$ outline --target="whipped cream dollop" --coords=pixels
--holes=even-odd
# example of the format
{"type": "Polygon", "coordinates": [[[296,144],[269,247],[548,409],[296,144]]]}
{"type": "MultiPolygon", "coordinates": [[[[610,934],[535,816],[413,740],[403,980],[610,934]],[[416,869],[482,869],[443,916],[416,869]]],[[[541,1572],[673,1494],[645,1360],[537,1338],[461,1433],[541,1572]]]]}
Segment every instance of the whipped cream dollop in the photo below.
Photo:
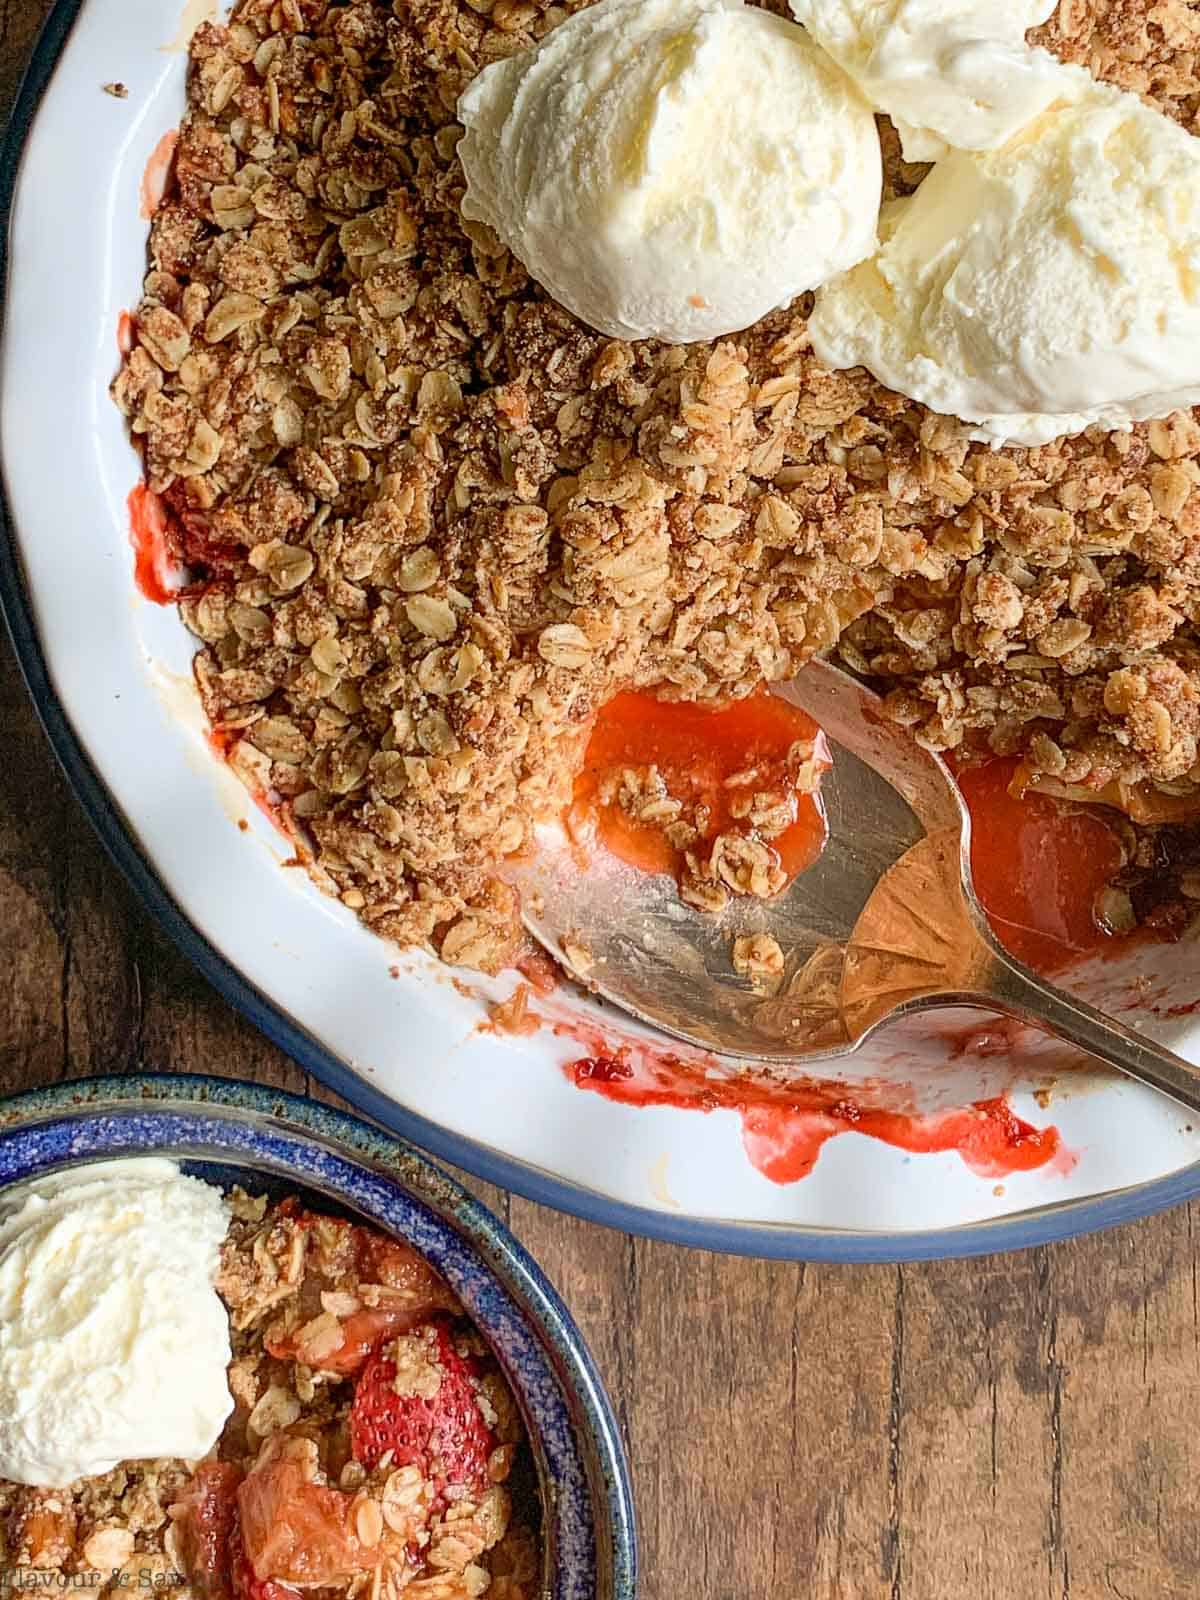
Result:
{"type": "Polygon", "coordinates": [[[484,221],[558,302],[602,333],[625,339],[652,337],[675,343],[709,340],[743,328],[869,255],[874,247],[882,180],[880,148],[871,109],[841,69],[795,24],[734,0],[602,0],[556,26],[537,46],[485,68],[463,93],[458,110],[466,131],[458,147],[469,185],[461,208],[467,221],[484,221]]]}
{"type": "Polygon", "coordinates": [[[231,1356],[227,1313],[213,1285],[228,1220],[227,1206],[219,1190],[181,1173],[169,1159],[145,1158],[94,1164],[26,1186],[0,1204],[0,1477],[35,1486],[63,1487],[80,1477],[107,1472],[122,1461],[162,1457],[201,1458],[211,1449],[233,1407],[225,1373],[231,1356]]]}
{"type": "Polygon", "coordinates": [[[1027,30],[1049,19],[1058,0],[789,0],[794,16],[860,86],[868,99],[896,122],[906,160],[936,161],[950,148],[995,149],[1055,98],[1056,61],[1048,52],[1029,48],[1024,41],[1027,30]]]}
{"type": "Polygon", "coordinates": [[[938,411],[977,424],[970,437],[998,444],[1038,445],[1098,423],[1111,430],[1200,403],[1200,140],[1132,95],[1101,85],[1080,69],[1061,67],[1060,99],[995,152],[955,152],[938,164],[913,196],[885,207],[878,254],[820,291],[809,326],[814,352],[830,368],[865,367],[885,385],[938,411]]]}

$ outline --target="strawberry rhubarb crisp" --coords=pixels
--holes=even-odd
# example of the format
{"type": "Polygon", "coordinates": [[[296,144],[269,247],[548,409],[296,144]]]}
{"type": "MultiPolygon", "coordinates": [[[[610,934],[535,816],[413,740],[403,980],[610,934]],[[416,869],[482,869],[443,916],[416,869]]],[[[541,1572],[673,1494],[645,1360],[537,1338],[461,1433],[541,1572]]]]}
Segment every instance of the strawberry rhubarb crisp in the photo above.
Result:
{"type": "Polygon", "coordinates": [[[90,1589],[119,1599],[122,1591],[151,1589],[184,1600],[295,1600],[300,1594],[380,1600],[530,1600],[541,1591],[534,1478],[515,1401],[487,1348],[448,1288],[414,1250],[363,1226],[306,1211],[289,1199],[273,1207],[235,1193],[215,1287],[228,1312],[233,1345],[227,1379],[234,1406],[213,1452],[199,1464],[170,1459],[132,1461],[56,1490],[0,1481],[0,1564],[35,1586],[90,1589]]]}
{"type": "MultiPolygon", "coordinates": [[[[516,900],[497,872],[540,817],[567,808],[596,714],[623,691],[714,706],[796,673],[815,652],[833,652],[884,692],[890,713],[933,749],[1019,758],[1023,783],[1122,808],[1150,828],[1200,808],[1200,421],[1188,411],[1111,434],[1098,429],[1034,448],[971,443],[966,426],[885,388],[863,371],[824,368],[809,345],[810,295],[727,340],[683,346],[603,337],[554,303],[485,224],[464,219],[458,99],[482,68],[537,42],[578,6],[520,0],[238,0],[226,25],[203,25],[193,39],[189,99],[167,196],[155,218],[135,341],[113,390],[140,446],[167,547],[181,569],[180,611],[200,643],[194,672],[215,739],[242,780],[266,797],[320,882],[385,938],[493,971],[514,953],[516,900]]],[[[1067,0],[1031,40],[1150,102],[1193,132],[1200,112],[1200,11],[1183,0],[1067,0]]],[[[696,902],[776,887],[774,786],[749,784],[732,844],[708,837],[691,877],[696,902]]],[[[636,760],[608,778],[608,798],[641,816],[648,806],[684,850],[704,831],[688,797],[636,760]]],[[[886,193],[908,194],[924,177],[882,121],[886,193]]],[[[299,1480],[311,1462],[287,1454],[268,1469],[299,1480]]],[[[1155,834],[1138,834],[1130,860],[1160,856],[1155,834]]]]}

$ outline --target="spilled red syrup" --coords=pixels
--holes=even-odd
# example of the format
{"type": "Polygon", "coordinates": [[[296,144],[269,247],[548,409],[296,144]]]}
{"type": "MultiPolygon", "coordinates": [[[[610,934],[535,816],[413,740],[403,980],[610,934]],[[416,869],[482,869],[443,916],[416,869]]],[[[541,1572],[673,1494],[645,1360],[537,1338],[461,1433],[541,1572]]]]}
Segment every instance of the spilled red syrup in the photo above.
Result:
{"type": "MultiPolygon", "coordinates": [[[[647,693],[621,693],[601,709],[592,728],[568,821],[576,837],[595,836],[605,848],[631,866],[652,873],[677,874],[683,861],[658,827],[630,819],[617,803],[601,805],[596,794],[601,783],[615,768],[656,766],[671,796],[690,806],[703,804],[710,816],[702,835],[706,841],[746,826],[733,815],[732,802],[755,791],[789,790],[786,761],[794,743],[819,737],[819,728],[804,712],[764,690],[715,710],[690,703],[667,703],[647,693]],[[754,769],[750,782],[731,788],[727,780],[754,769]]],[[[827,840],[827,824],[817,797],[791,791],[792,825],[770,842],[789,881],[817,860],[827,840]]]]}
{"type": "Polygon", "coordinates": [[[211,749],[218,759],[222,761],[228,761],[229,757],[239,740],[235,734],[224,728],[210,728],[206,734],[206,739],[211,749]]]}
{"type": "Polygon", "coordinates": [[[147,163],[140,187],[140,215],[146,221],[152,220],[160,207],[166,194],[179,137],[178,130],[171,130],[160,139],[147,163]]]}
{"type": "Polygon", "coordinates": [[[972,817],[972,868],[977,894],[1000,941],[1016,957],[1046,975],[1058,974],[1086,957],[1114,949],[1126,942],[1105,931],[1094,914],[1095,897],[1117,874],[1123,862],[1121,844],[1104,808],[1072,805],[1026,789],[1018,798],[1012,791],[1018,762],[999,758],[979,767],[963,769],[955,775],[972,817]]]}
{"type": "MultiPolygon", "coordinates": [[[[861,1103],[836,1084],[787,1084],[707,1075],[704,1066],[640,1043],[614,1052],[598,1030],[560,1023],[554,1031],[576,1038],[590,1053],[564,1068],[574,1085],[624,1105],[734,1111],[741,1119],[744,1149],[755,1168],[777,1183],[793,1183],[810,1173],[826,1140],[852,1130],[915,1154],[956,1151],[975,1174],[992,1179],[1043,1167],[1066,1173],[1074,1163],[1054,1127],[1038,1129],[1017,1116],[1002,1096],[925,1117],[861,1103]]],[[[1017,761],[1004,759],[961,771],[957,778],[973,820],[972,863],[977,893],[999,938],[1014,955],[1049,975],[1120,944],[1095,919],[1095,899],[1123,865],[1120,841],[1103,808],[1077,807],[1028,790],[1017,794],[1017,761]]],[[[591,737],[575,803],[599,812],[598,838],[624,860],[651,871],[673,870],[672,853],[659,833],[633,826],[616,807],[596,808],[595,793],[600,777],[614,766],[658,764],[673,794],[727,805],[723,779],[757,760],[780,761],[794,739],[815,735],[812,722],[797,728],[792,707],[764,693],[718,712],[660,702],[649,696],[624,694],[603,710],[591,737]]],[[[790,876],[812,863],[825,841],[824,817],[810,799],[811,816],[797,815],[798,847],[789,853],[790,876]]],[[[986,1057],[1011,1052],[1014,1030],[1000,1023],[964,1032],[958,1053],[986,1057]]]]}
{"type": "Polygon", "coordinates": [[[754,1168],[779,1185],[797,1182],[810,1174],[826,1141],[847,1132],[859,1133],[914,1154],[956,1152],[974,1174],[991,1179],[1048,1167],[1066,1173],[1074,1163],[1054,1127],[1038,1129],[1016,1115],[1003,1097],[983,1100],[964,1108],[921,1116],[867,1105],[830,1084],[777,1084],[757,1079],[708,1076],[703,1060],[689,1062],[646,1043],[608,1053],[603,1033],[584,1025],[557,1024],[554,1031],[593,1046],[597,1052],[564,1066],[570,1082],[613,1102],[633,1107],[665,1107],[703,1112],[734,1111],[741,1118],[743,1147],[754,1168]]]}
{"type": "Polygon", "coordinates": [[[172,548],[167,511],[162,499],[143,482],[130,492],[127,503],[130,525],[130,540],[135,556],[135,582],[139,591],[146,599],[158,604],[171,604],[178,599],[180,566],[172,548]]]}

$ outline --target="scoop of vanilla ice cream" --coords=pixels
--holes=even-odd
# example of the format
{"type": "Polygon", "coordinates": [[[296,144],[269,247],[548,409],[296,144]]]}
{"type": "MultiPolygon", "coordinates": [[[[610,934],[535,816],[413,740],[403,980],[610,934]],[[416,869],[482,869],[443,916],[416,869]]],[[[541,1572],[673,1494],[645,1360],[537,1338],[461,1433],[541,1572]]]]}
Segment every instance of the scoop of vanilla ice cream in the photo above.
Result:
{"type": "Polygon", "coordinates": [[[1054,100],[1057,63],[1047,52],[1028,48],[1024,35],[1052,15],[1058,0],[790,0],[794,16],[859,85],[868,99],[896,122],[906,159],[914,161],[937,160],[950,148],[989,149],[998,146],[1054,100]]]}
{"type": "Polygon", "coordinates": [[[486,222],[557,301],[606,335],[629,339],[652,337],[675,343],[708,340],[742,328],[867,256],[874,247],[882,181],[880,148],[871,110],[839,67],[794,24],[736,0],[602,0],[558,25],[535,47],[484,69],[459,99],[459,116],[467,130],[458,148],[469,185],[461,209],[466,220],[486,222]]]}
{"type": "Polygon", "coordinates": [[[182,1174],[172,1161],[149,1158],[96,1164],[34,1183],[0,1206],[0,1477],[35,1486],[62,1487],[79,1477],[104,1473],[122,1461],[162,1457],[201,1458],[211,1449],[233,1407],[226,1376],[231,1351],[227,1313],[213,1285],[229,1215],[219,1190],[182,1174]]]}
{"type": "Polygon", "coordinates": [[[809,325],[814,352],[830,368],[865,367],[887,386],[938,411],[977,424],[971,438],[1032,446],[1099,424],[1114,430],[1200,403],[1200,141],[1132,95],[1099,85],[1084,72],[1063,68],[1066,95],[996,153],[955,153],[937,165],[913,197],[885,206],[879,254],[821,290],[809,325]]]}

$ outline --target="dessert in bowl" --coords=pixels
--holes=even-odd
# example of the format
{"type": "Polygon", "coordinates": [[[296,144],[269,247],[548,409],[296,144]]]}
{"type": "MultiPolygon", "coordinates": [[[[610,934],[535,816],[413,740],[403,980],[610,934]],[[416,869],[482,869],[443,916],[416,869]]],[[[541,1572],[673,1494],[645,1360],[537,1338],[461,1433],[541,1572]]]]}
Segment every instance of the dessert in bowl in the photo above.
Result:
{"type": "Polygon", "coordinates": [[[589,1358],[563,1306],[502,1226],[422,1159],[356,1119],[248,1086],[164,1075],[135,1084],[100,1079],[6,1101],[0,1141],[4,1220],[0,1251],[0,1383],[6,1410],[0,1437],[0,1539],[7,1564],[46,1584],[275,1600],[315,1589],[330,1595],[409,1594],[435,1600],[632,1595],[634,1558],[628,1484],[612,1421],[589,1358]]]}
{"type": "MultiPolygon", "coordinates": [[[[880,1227],[913,1163],[871,1179],[879,1150],[839,1171],[829,1147],[806,1194],[775,1195],[754,1173],[712,1194],[706,1174],[741,1160],[736,1139],[700,1126],[612,1111],[622,1072],[555,1073],[570,1057],[628,1065],[656,1047],[564,990],[548,1002],[527,989],[494,1021],[517,1042],[468,1033],[480,1017],[426,957],[485,972],[522,959],[516,903],[502,869],[537,817],[582,803],[584,831],[633,834],[708,912],[779,892],[789,834],[820,783],[814,730],[794,730],[747,762],[748,747],[665,728],[672,710],[754,721],[756,692],[825,648],[891,692],[890,706],[926,743],[959,750],[989,812],[1001,917],[1063,954],[1121,951],[1099,979],[1120,997],[1167,988],[1164,1010],[1192,1003],[1186,946],[1150,947],[1144,927],[1185,930],[1191,869],[1186,834],[1161,823],[1192,805],[1188,602],[1163,574],[1175,562],[1185,586],[1193,438],[1187,413],[997,450],[970,437],[975,428],[814,353],[806,297],[702,344],[613,338],[556,304],[492,227],[467,214],[459,99],[576,20],[553,9],[439,7],[425,15],[360,4],[284,13],[252,5],[194,39],[190,109],[150,242],[152,267],[116,391],[144,453],[148,487],[136,502],[140,568],[148,591],[171,597],[202,644],[195,672],[213,744],[289,834],[297,857],[345,908],[330,936],[350,960],[396,966],[394,1011],[429,1019],[434,1057],[463,1042],[444,1072],[398,1065],[404,1032],[334,1005],[335,994],[272,969],[262,936],[232,930],[237,965],[340,1056],[379,1070],[389,1098],[479,1140],[474,1094],[494,1105],[515,1071],[524,1103],[545,1109],[503,1138],[506,1152],[659,1212],[775,1221],[832,1220],[848,1191],[860,1198],[840,1219],[880,1227]],[[701,785],[666,756],[693,737],[706,746],[701,785]],[[572,1143],[577,1120],[617,1134],[619,1179],[600,1139],[572,1143]],[[374,957],[347,930],[352,915],[385,941],[374,957]],[[1015,875],[999,839],[1035,860],[1015,875]],[[610,1096],[582,1109],[574,1082],[610,1096]]],[[[1015,1081],[1004,1055],[962,1050],[955,1034],[898,1040],[861,1064],[857,1109],[888,1079],[901,1089],[902,1113],[989,1101],[1015,1081]]],[[[1150,36],[1140,82],[1104,17],[1052,18],[1039,38],[1059,56],[1156,96],[1162,123],[1192,115],[1180,44],[1150,36]]],[[[938,1214],[946,1222],[1075,1196],[1145,1177],[1143,1144],[1088,1178],[1089,1158],[1041,1188],[973,1182],[938,1214]]],[[[685,9],[699,79],[681,78],[679,128],[695,130],[691,86],[724,82],[710,39],[748,28],[738,7],[685,9]]],[[[730,976],[766,1002],[795,976],[767,945],[730,948],[730,976]]],[[[195,645],[147,605],[137,614],[147,653],[184,676],[195,645]]],[[[886,127],[881,166],[891,199],[925,187],[886,127]]],[[[123,500],[133,471],[103,419],[109,493],[123,500]]],[[[318,970],[301,926],[334,927],[333,906],[288,920],[308,971],[318,970]]],[[[747,122],[767,153],[778,106],[720,124],[731,140],[747,122]]],[[[1174,1120],[1149,1165],[1183,1165],[1191,1151],[1174,1120]]],[[[735,209],[771,244],[767,213],[735,194],[735,209]]],[[[212,930],[235,887],[228,875],[199,920],[212,930]]],[[[1028,1086],[1060,1060],[1019,1048],[1028,1086]]],[[[463,973],[457,982],[507,1005],[513,994],[463,973]]],[[[1080,1103],[1085,1127],[1067,1145],[1095,1145],[1096,1122],[1080,1103]]],[[[863,125],[853,86],[839,90],[854,128],[863,125]]],[[[662,192],[642,184],[634,201],[662,210],[662,192]]],[[[829,238],[865,247],[856,226],[829,238]]],[[[728,1064],[691,1061],[701,1079],[728,1064]]],[[[157,111],[156,137],[179,119],[157,111]]],[[[586,929],[575,970],[587,978],[586,929]]]]}
{"type": "MultiPolygon", "coordinates": [[[[600,812],[661,830],[681,863],[685,901],[717,915],[735,895],[770,898],[788,882],[786,835],[821,775],[810,726],[722,731],[730,768],[691,796],[685,768],[717,742],[688,708],[736,705],[829,649],[887,691],[885,708],[934,749],[960,751],[966,766],[1015,757],[1014,786],[1116,807],[1147,828],[1200,811],[1197,693],[1189,637],[1192,477],[1190,294],[1179,263],[1196,251],[1181,193],[1200,176],[1200,145],[1166,114],[1037,50],[1054,99],[983,150],[961,150],[890,207],[875,245],[882,158],[870,107],[851,78],[795,24],[742,5],[607,0],[564,17],[524,17],[538,42],[455,4],[426,19],[377,4],[311,5],[293,18],[248,0],[192,40],[191,104],[150,230],[150,269],[114,394],[145,457],[144,552],[199,643],[194,672],[215,745],[296,838],[316,879],[383,937],[486,972],[513,962],[519,909],[502,871],[590,769],[600,812]],[[725,117],[712,159],[741,161],[746,185],[695,164],[710,103],[725,117]],[[684,728],[674,763],[659,751],[673,703],[684,728]],[[626,735],[604,761],[597,755],[616,716],[626,735]],[[942,412],[873,381],[864,363],[942,412]]],[[[1160,898],[1178,904],[1186,854],[1145,835],[1122,851],[1123,866],[1171,859],[1160,898]]],[[[1110,932],[1143,920],[1131,894],[1107,898],[1110,932]]],[[[905,163],[891,162],[892,191],[912,183],[905,163]]]]}

